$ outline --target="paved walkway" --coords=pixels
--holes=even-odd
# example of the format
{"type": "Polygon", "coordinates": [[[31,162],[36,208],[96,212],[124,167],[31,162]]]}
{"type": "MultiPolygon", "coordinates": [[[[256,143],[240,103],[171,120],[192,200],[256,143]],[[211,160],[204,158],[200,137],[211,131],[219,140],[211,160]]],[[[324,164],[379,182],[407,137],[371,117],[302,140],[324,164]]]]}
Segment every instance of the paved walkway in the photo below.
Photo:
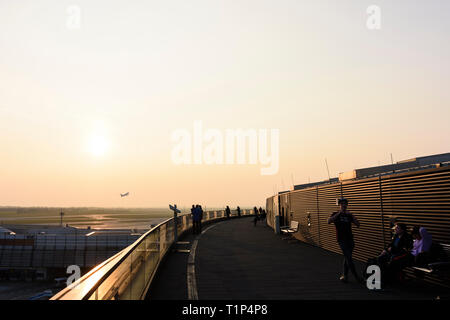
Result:
{"type": "MultiPolygon", "coordinates": [[[[258,300],[341,299],[433,299],[439,295],[448,295],[448,290],[429,286],[418,280],[412,280],[399,287],[388,288],[385,292],[374,292],[367,289],[364,285],[358,284],[350,277],[349,283],[345,284],[338,280],[341,270],[342,256],[301,242],[289,243],[260,221],[255,228],[250,217],[220,222],[204,227],[204,233],[197,237],[186,235],[182,241],[189,241],[188,245],[178,245],[179,248],[188,249],[197,241],[193,266],[195,266],[194,289],[191,282],[189,288],[191,293],[188,294],[188,278],[193,276],[188,271],[188,260],[190,253],[172,252],[164,261],[149,291],[148,298],[154,300],[188,299],[195,290],[199,300],[232,300],[253,299],[258,300]]],[[[357,262],[357,269],[362,270],[363,265],[357,262]]]]}

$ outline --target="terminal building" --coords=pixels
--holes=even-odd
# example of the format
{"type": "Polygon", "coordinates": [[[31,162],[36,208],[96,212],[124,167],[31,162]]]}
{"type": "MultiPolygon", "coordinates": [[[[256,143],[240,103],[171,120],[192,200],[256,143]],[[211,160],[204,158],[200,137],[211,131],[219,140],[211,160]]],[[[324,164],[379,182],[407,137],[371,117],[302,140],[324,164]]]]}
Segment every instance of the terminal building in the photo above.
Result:
{"type": "Polygon", "coordinates": [[[0,280],[27,280],[52,279],[56,277],[67,276],[66,268],[71,265],[77,265],[84,273],[136,241],[145,232],[137,230],[97,230],[88,228],[84,229],[79,228],[36,225],[6,225],[0,227],[0,280]]]}

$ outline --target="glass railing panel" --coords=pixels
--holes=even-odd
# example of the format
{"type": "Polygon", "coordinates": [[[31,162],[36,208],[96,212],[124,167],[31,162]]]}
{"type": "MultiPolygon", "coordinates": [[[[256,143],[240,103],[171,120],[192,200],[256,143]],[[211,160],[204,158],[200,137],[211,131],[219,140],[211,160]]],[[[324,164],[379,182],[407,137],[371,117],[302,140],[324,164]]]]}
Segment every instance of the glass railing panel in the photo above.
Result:
{"type": "Polygon", "coordinates": [[[145,283],[147,284],[150,280],[156,269],[158,262],[160,258],[159,245],[160,230],[158,229],[152,234],[151,234],[146,238],[145,243],[147,253],[145,267],[145,283]]]}
{"type": "Polygon", "coordinates": [[[142,295],[145,288],[145,273],[146,257],[147,253],[145,240],[138,245],[138,247],[133,250],[131,254],[131,276],[130,274],[131,280],[131,299],[135,300],[140,299],[142,295]]]}
{"type": "Polygon", "coordinates": [[[186,216],[186,220],[187,228],[193,227],[192,226],[192,217],[193,216],[190,215],[186,216]]]}
{"type": "Polygon", "coordinates": [[[131,279],[131,256],[127,256],[123,262],[117,265],[117,266],[107,278],[102,281],[97,290],[98,292],[98,300],[123,299],[130,299],[131,297],[130,287],[131,279]]]}
{"type": "Polygon", "coordinates": [[[165,225],[161,225],[159,229],[159,247],[160,259],[162,259],[166,252],[166,248],[167,244],[166,239],[167,228],[167,224],[163,224],[165,225]]]}

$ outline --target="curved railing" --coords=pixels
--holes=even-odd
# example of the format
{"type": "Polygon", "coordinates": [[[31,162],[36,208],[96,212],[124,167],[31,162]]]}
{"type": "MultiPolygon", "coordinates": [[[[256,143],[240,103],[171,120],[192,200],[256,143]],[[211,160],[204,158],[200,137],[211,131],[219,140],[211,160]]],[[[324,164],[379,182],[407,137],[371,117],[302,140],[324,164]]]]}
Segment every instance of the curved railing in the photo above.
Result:
{"type": "MultiPolygon", "coordinates": [[[[126,300],[137,300],[144,299],[160,263],[176,239],[176,234],[180,235],[192,227],[192,219],[190,214],[184,214],[174,218],[169,218],[142,235],[137,241],[97,266],[81,278],[53,296],[50,300],[111,300],[115,299],[126,300]]],[[[204,213],[203,221],[221,220],[225,218],[225,211],[209,211],[204,213]]],[[[253,214],[252,210],[241,210],[241,215],[246,216],[253,214]]],[[[237,216],[236,212],[232,211],[232,216],[237,216]]]]}

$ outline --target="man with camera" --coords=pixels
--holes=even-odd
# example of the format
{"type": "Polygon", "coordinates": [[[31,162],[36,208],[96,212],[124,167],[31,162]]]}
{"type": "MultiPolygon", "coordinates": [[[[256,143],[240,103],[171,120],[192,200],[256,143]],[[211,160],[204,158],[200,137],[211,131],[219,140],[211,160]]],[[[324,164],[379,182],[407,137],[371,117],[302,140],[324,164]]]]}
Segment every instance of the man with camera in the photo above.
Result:
{"type": "Polygon", "coordinates": [[[330,216],[328,220],[328,224],[334,223],[336,227],[336,237],[340,247],[344,256],[343,269],[343,273],[340,278],[341,281],[345,283],[348,281],[348,271],[350,270],[355,278],[357,282],[362,282],[362,280],[357,273],[353,262],[352,255],[354,247],[354,243],[352,229],[352,223],[359,227],[360,224],[356,217],[347,210],[348,200],[344,198],[338,199],[339,211],[335,212],[330,216]]]}

